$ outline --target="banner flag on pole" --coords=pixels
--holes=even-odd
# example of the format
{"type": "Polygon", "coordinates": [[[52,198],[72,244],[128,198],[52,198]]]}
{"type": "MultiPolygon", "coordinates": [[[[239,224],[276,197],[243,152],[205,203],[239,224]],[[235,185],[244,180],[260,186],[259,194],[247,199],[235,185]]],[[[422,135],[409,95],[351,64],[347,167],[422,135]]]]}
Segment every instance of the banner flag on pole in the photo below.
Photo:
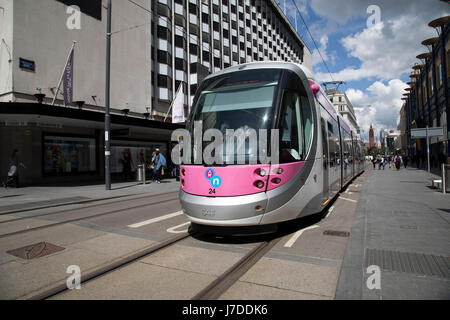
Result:
{"type": "Polygon", "coordinates": [[[181,82],[175,98],[173,102],[172,111],[172,123],[180,123],[185,122],[184,107],[184,97],[183,86],[181,82]]]}
{"type": "Polygon", "coordinates": [[[73,67],[74,55],[74,51],[73,49],[71,53],[63,75],[63,85],[64,99],[65,105],[71,105],[73,101],[73,67]]]}

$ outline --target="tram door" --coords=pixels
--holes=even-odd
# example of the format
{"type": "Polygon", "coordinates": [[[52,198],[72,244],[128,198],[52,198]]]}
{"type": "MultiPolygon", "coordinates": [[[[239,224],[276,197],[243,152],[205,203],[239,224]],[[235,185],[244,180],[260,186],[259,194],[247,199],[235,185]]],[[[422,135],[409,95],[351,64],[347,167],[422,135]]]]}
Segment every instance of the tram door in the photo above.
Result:
{"type": "Polygon", "coordinates": [[[321,122],[322,142],[322,150],[323,148],[322,157],[323,179],[323,194],[324,200],[328,199],[329,195],[329,163],[328,159],[329,159],[328,137],[326,129],[325,122],[323,118],[321,118],[321,122]]]}

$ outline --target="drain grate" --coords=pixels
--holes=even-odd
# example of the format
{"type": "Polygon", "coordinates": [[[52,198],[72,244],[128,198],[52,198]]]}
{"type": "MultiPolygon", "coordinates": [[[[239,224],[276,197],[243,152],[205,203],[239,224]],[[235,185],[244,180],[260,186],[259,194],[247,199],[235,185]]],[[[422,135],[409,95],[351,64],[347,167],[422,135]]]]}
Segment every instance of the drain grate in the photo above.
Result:
{"type": "Polygon", "coordinates": [[[20,248],[8,251],[6,252],[12,255],[20,258],[29,260],[34,259],[64,250],[65,248],[46,242],[42,242],[30,245],[20,248]]]}
{"type": "Polygon", "coordinates": [[[400,229],[404,229],[417,230],[417,226],[407,225],[400,225],[400,229]]]}
{"type": "Polygon", "coordinates": [[[332,230],[326,230],[322,233],[325,235],[334,236],[345,237],[349,237],[350,233],[348,232],[332,230]]]}
{"type": "Polygon", "coordinates": [[[435,255],[418,253],[414,253],[395,251],[371,249],[366,249],[366,267],[372,265],[376,265],[385,270],[422,275],[437,276],[439,277],[450,278],[450,257],[439,256],[435,255]]]}

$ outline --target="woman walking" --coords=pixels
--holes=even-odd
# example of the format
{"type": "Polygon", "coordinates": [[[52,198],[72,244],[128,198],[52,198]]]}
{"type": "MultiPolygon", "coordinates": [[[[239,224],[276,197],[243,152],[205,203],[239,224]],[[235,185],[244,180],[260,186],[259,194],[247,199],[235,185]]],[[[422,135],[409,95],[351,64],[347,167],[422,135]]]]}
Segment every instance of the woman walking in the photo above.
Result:
{"type": "Polygon", "coordinates": [[[19,166],[26,168],[24,164],[23,163],[19,161],[19,151],[15,148],[10,159],[9,169],[6,180],[3,184],[3,185],[6,189],[11,183],[14,183],[15,187],[19,189],[19,166]]]}

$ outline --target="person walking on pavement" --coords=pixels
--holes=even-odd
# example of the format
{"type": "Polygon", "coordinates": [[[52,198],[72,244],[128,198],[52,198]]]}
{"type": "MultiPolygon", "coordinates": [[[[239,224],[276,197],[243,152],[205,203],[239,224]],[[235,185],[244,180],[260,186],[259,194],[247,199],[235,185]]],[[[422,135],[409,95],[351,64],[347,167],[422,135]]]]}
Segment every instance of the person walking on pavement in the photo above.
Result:
{"type": "Polygon", "coordinates": [[[407,167],[407,165],[409,160],[407,155],[406,154],[403,158],[403,162],[405,170],[407,167]]]}
{"type": "Polygon", "coordinates": [[[155,151],[155,154],[153,158],[154,168],[153,170],[157,183],[161,183],[161,173],[167,165],[167,164],[166,160],[163,154],[159,152],[161,151],[159,149],[158,147],[155,151]]]}
{"type": "Polygon", "coordinates": [[[124,180],[124,181],[128,181],[128,179],[132,179],[131,169],[132,165],[131,150],[128,148],[123,151],[123,159],[121,159],[121,160],[123,167],[122,172],[124,180]]]}
{"type": "Polygon", "coordinates": [[[384,166],[385,160],[383,156],[378,156],[378,158],[379,170],[381,170],[382,166],[384,171],[384,166]]]}
{"type": "Polygon", "coordinates": [[[10,159],[9,169],[6,180],[3,184],[3,185],[6,189],[10,184],[14,182],[15,187],[19,189],[19,166],[26,168],[24,164],[19,160],[19,151],[15,148],[10,159]]]}
{"type": "Polygon", "coordinates": [[[395,165],[397,170],[400,170],[401,160],[402,162],[401,158],[400,154],[399,156],[398,154],[395,159],[395,165]]]}
{"type": "Polygon", "coordinates": [[[388,161],[389,167],[390,169],[391,167],[392,158],[390,154],[388,157],[388,161]]]}

